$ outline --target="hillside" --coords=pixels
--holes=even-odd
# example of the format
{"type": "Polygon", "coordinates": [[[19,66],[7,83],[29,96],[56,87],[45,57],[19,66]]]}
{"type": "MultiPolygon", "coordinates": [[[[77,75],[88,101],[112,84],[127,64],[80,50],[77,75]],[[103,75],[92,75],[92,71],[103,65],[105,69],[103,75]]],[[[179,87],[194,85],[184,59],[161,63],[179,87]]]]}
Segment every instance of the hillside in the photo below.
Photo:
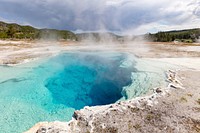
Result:
{"type": "Polygon", "coordinates": [[[86,33],[74,34],[73,32],[65,30],[47,29],[39,29],[29,26],[24,26],[13,23],[11,24],[3,22],[0,21],[0,39],[28,39],[32,40],[39,39],[62,40],[79,40],[77,41],[89,40],[98,42],[107,41],[117,41],[121,42],[130,41],[134,41],[141,40],[141,38],[145,38],[145,40],[156,42],[170,42],[174,41],[190,43],[197,42],[200,38],[200,28],[192,29],[181,30],[165,31],[159,32],[154,34],[150,33],[144,35],[136,36],[120,36],[113,33],[107,32],[102,33],[100,32],[94,32],[86,33]]]}
{"type": "Polygon", "coordinates": [[[117,35],[113,33],[108,32],[100,33],[96,32],[84,33],[76,34],[77,37],[79,41],[85,40],[98,41],[96,42],[107,41],[117,41],[121,42],[130,41],[139,41],[144,40],[156,42],[170,42],[175,41],[189,43],[197,42],[200,36],[200,29],[196,28],[196,29],[177,30],[169,31],[164,31],[152,34],[153,33],[149,33],[144,35],[139,35],[135,36],[133,35],[125,36],[127,35],[121,36],[117,35]]]}
{"type": "Polygon", "coordinates": [[[120,41],[124,39],[124,36],[120,36],[113,33],[107,32],[98,32],[100,33],[96,32],[91,32],[89,33],[82,33],[76,34],[77,37],[79,41],[88,40],[100,42],[103,41],[120,41]]]}
{"type": "Polygon", "coordinates": [[[39,29],[29,26],[23,26],[16,24],[10,24],[3,22],[0,21],[0,39],[32,39],[30,40],[39,39],[46,39],[65,40],[77,40],[76,35],[73,33],[69,31],[65,30],[46,29],[39,29]]]}
{"type": "Polygon", "coordinates": [[[146,39],[156,42],[168,42],[175,41],[184,42],[188,43],[197,42],[198,39],[200,39],[200,28],[195,28],[197,29],[190,29],[182,30],[178,30],[170,31],[160,32],[153,34],[150,33],[145,35],[146,39]]]}

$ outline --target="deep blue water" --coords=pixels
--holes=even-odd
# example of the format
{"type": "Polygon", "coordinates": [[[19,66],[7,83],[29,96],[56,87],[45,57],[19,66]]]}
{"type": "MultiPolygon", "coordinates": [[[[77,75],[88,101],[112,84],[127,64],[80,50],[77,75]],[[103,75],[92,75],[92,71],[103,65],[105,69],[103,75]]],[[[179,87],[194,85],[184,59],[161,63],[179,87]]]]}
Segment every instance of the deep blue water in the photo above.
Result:
{"type": "Polygon", "coordinates": [[[82,53],[76,54],[78,53],[72,54],[67,53],[59,56],[50,61],[55,62],[55,61],[63,66],[63,68],[59,70],[51,77],[46,80],[45,86],[51,93],[53,98],[53,102],[60,104],[66,105],[68,107],[72,107],[76,109],[80,109],[87,105],[91,106],[98,105],[103,105],[113,103],[120,99],[122,96],[121,92],[123,87],[131,84],[131,72],[135,70],[133,66],[126,68],[120,66],[123,60],[125,60],[127,55],[123,54],[115,55],[117,54],[110,54],[106,56],[103,56],[95,54],[86,54],[82,53]]]}
{"type": "Polygon", "coordinates": [[[126,60],[128,55],[123,53],[107,52],[69,52],[67,53],[63,53],[54,57],[14,67],[10,67],[0,66],[0,132],[15,133],[22,132],[28,129],[38,122],[43,121],[53,121],[57,120],[62,121],[69,121],[76,109],[80,109],[86,106],[103,105],[116,102],[118,100],[123,97],[122,92],[122,88],[130,84],[131,82],[131,72],[136,71],[134,67],[134,63],[123,68],[121,65],[126,60]]]}

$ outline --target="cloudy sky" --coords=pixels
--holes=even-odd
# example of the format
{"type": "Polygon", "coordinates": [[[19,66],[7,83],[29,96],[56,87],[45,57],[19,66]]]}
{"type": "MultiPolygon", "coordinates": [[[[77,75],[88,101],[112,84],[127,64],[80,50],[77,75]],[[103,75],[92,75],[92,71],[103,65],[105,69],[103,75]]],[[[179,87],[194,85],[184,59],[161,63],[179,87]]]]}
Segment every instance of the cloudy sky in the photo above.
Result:
{"type": "Polygon", "coordinates": [[[165,30],[180,29],[189,28],[200,27],[200,0],[0,0],[0,21],[13,22],[26,25],[31,25],[40,28],[47,28],[66,29],[78,32],[85,31],[110,31],[118,33],[129,34],[140,34],[149,32],[153,32],[165,30]]]}

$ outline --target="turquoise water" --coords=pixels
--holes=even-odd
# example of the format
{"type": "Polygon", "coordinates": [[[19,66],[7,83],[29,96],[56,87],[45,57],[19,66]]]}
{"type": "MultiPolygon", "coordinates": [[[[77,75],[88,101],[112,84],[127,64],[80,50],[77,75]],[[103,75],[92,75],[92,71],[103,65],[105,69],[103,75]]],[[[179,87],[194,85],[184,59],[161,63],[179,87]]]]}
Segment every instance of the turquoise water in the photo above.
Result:
{"type": "Polygon", "coordinates": [[[116,102],[118,100],[123,98],[122,91],[123,87],[130,85],[132,82],[131,75],[138,70],[134,68],[135,62],[130,63],[126,66],[122,66],[125,59],[126,61],[128,55],[123,53],[89,52],[69,52],[67,53],[63,53],[57,56],[30,63],[12,67],[0,66],[0,132],[11,133],[18,133],[25,131],[31,127],[36,123],[42,121],[53,121],[57,120],[62,121],[69,121],[71,118],[73,113],[76,109],[80,109],[86,106],[103,105],[116,102]]]}

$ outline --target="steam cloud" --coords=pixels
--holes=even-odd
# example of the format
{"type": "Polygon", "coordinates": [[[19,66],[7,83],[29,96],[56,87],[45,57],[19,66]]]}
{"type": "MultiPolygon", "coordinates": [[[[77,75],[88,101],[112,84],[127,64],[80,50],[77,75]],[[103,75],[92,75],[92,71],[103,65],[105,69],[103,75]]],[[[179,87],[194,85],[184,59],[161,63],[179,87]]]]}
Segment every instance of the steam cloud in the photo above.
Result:
{"type": "Polygon", "coordinates": [[[199,27],[200,17],[200,12],[199,8],[200,4],[200,0],[194,0],[190,1],[186,0],[173,0],[175,1],[163,0],[158,1],[156,0],[113,0],[16,0],[0,0],[0,20],[4,20],[24,24],[29,24],[41,28],[47,27],[48,28],[67,29],[78,32],[85,31],[96,31],[103,30],[110,31],[114,32],[133,33],[139,34],[149,32],[155,32],[159,30],[166,30],[175,29],[190,28],[199,27]]]}

